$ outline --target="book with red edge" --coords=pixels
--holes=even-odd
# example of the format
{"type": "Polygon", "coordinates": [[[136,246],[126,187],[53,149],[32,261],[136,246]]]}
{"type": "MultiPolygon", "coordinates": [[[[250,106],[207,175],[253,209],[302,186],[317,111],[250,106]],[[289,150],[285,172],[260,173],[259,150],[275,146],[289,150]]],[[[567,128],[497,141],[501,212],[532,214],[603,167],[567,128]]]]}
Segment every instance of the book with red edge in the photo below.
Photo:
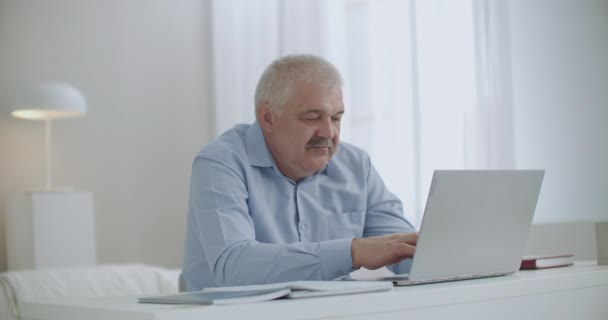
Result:
{"type": "Polygon", "coordinates": [[[541,269],[561,267],[569,266],[574,264],[573,254],[562,254],[560,255],[546,255],[524,256],[521,263],[520,270],[528,270],[541,269]]]}

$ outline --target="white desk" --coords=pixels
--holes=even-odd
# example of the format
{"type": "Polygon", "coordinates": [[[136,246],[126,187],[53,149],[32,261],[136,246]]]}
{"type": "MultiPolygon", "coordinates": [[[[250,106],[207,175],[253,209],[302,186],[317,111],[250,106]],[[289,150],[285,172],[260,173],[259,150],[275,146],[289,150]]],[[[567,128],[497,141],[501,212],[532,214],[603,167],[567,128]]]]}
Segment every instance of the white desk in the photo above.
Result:
{"type": "Polygon", "coordinates": [[[293,300],[278,300],[266,302],[228,306],[169,306],[145,304],[138,304],[135,297],[92,299],[56,302],[31,302],[21,304],[23,319],[74,320],[169,319],[173,320],[206,319],[374,319],[520,319],[608,319],[608,266],[598,266],[588,263],[582,263],[572,267],[532,271],[521,271],[510,276],[407,287],[397,287],[388,292],[293,300]]]}

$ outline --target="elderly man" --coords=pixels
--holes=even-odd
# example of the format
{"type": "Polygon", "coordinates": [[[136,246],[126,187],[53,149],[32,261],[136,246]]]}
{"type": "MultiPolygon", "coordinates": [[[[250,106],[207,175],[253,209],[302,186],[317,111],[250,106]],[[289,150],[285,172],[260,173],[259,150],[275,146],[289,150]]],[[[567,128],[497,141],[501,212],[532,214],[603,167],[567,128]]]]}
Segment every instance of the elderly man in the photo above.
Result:
{"type": "Polygon", "coordinates": [[[319,57],[308,55],[294,55],[281,58],[269,65],[259,80],[255,95],[256,121],[250,125],[237,125],[204,147],[196,157],[193,164],[183,274],[188,291],[199,290],[205,287],[258,284],[299,280],[330,280],[343,276],[360,267],[374,269],[386,266],[398,273],[408,272],[418,236],[409,222],[404,219],[401,202],[387,190],[365,151],[346,143],[339,144],[340,124],[344,111],[341,74],[333,65],[319,57]]]}

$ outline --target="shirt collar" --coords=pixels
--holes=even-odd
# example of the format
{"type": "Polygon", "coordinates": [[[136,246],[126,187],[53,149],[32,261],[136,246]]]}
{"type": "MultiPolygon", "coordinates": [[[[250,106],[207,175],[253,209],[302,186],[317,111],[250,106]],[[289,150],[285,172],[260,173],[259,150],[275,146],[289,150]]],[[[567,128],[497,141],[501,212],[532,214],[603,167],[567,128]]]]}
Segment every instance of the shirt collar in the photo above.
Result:
{"type": "Polygon", "coordinates": [[[270,167],[274,166],[274,160],[271,154],[264,137],[259,123],[256,120],[248,129],[246,135],[246,148],[248,157],[250,162],[252,166],[265,167],[270,167]]]}
{"type": "MultiPolygon", "coordinates": [[[[252,166],[263,167],[274,167],[279,173],[279,170],[266,142],[258,121],[255,121],[248,129],[246,135],[246,149],[249,160],[252,166]]],[[[334,160],[335,154],[324,169],[319,172],[320,174],[327,175],[332,162],[334,160]]]]}

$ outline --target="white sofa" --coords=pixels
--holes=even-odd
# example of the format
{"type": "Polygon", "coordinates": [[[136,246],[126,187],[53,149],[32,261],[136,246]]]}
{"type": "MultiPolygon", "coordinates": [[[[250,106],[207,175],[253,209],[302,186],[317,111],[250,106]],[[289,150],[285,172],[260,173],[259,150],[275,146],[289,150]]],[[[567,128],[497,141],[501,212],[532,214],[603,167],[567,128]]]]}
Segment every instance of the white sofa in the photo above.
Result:
{"type": "Polygon", "coordinates": [[[103,265],[91,267],[70,268],[28,271],[15,271],[0,273],[0,320],[13,320],[20,319],[19,312],[19,306],[23,301],[52,300],[81,297],[93,298],[98,297],[140,295],[170,294],[178,292],[178,286],[180,274],[180,269],[169,269],[146,265],[135,264],[133,265],[103,265]]]}

